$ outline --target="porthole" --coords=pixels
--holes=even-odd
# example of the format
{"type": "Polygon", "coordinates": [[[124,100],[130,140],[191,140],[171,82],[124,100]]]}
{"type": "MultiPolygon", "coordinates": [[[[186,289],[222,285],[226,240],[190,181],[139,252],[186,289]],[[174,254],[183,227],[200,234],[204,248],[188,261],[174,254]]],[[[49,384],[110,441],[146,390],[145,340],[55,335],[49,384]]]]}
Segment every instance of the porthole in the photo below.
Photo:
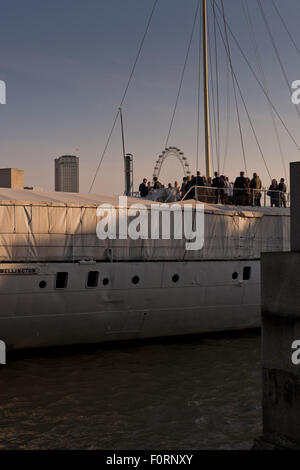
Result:
{"type": "Polygon", "coordinates": [[[232,275],[232,279],[234,280],[238,279],[239,275],[237,272],[234,272],[232,275]]]}
{"type": "Polygon", "coordinates": [[[39,286],[41,289],[44,289],[47,285],[46,281],[40,281],[39,286]]]}
{"type": "Polygon", "coordinates": [[[178,274],[174,274],[172,278],[173,283],[177,283],[179,280],[180,279],[178,274]]]}
{"type": "Polygon", "coordinates": [[[106,286],[109,284],[109,279],[108,278],[104,278],[102,282],[103,285],[106,286]]]}
{"type": "Polygon", "coordinates": [[[140,280],[138,276],[134,276],[132,279],[132,284],[137,285],[138,284],[140,280]]]}

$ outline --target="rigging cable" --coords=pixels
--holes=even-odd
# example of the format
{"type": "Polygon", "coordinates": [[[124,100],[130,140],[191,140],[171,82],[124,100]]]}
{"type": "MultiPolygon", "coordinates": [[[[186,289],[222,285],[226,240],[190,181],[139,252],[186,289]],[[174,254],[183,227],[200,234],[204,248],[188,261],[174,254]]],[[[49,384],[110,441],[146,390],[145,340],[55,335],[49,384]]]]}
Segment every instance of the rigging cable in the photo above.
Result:
{"type": "Polygon", "coordinates": [[[93,179],[89,190],[89,194],[91,192],[97,177],[108,147],[119,116],[119,111],[122,106],[124,102],[130,85],[137,65],[139,59],[151,24],[153,16],[157,6],[159,0],[154,0],[151,12],[147,22],[146,28],[141,41],[131,72],[124,92],[119,107],[118,105],[118,110],[114,119],[112,127],[107,140],[102,154],[98,165],[93,179]]]}
{"type": "Polygon", "coordinates": [[[200,138],[200,119],[201,97],[201,58],[202,48],[201,50],[202,42],[202,29],[201,31],[202,18],[200,4],[201,0],[199,0],[199,13],[200,11],[199,20],[200,24],[199,25],[199,48],[198,69],[198,92],[197,113],[197,141],[196,162],[196,173],[199,169],[199,160],[200,138]]]}
{"type": "MultiPolygon", "coordinates": [[[[230,26],[227,20],[225,19],[228,31],[229,31],[233,39],[243,58],[250,70],[259,86],[266,97],[279,120],[292,141],[298,150],[300,151],[300,146],[297,142],[293,135],[289,130],[283,119],[279,113],[277,109],[266,92],[263,85],[256,74],[254,69],[247,58],[247,57],[243,51],[238,40],[230,27],[230,26]]],[[[222,14],[220,9],[217,4],[217,8],[219,9],[220,14],[222,14]]],[[[220,27],[218,23],[218,28],[221,34],[221,32],[220,27]]]]}
{"type": "MultiPolygon", "coordinates": [[[[211,160],[213,172],[217,170],[217,166],[215,163],[215,158],[213,144],[213,136],[211,131],[210,133],[210,142],[211,156],[211,160]]],[[[212,101],[212,91],[211,87],[208,87],[209,97],[209,103],[213,102],[212,101]]],[[[210,111],[209,116],[209,124],[211,130],[212,128],[212,114],[210,111]]]]}
{"type": "MultiPolygon", "coordinates": [[[[247,0],[243,0],[242,4],[247,22],[250,39],[252,43],[258,66],[263,84],[267,94],[270,96],[270,94],[267,80],[263,70],[262,64],[256,39],[253,24],[250,13],[247,0]]],[[[274,130],[276,137],[281,158],[285,177],[286,181],[288,180],[286,166],[284,158],[283,151],[280,139],[279,134],[278,128],[275,119],[273,110],[268,100],[268,106],[273,125],[274,130]]]]}
{"type": "Polygon", "coordinates": [[[174,107],[171,119],[171,121],[167,137],[166,139],[165,148],[167,148],[175,117],[179,100],[183,82],[189,56],[192,42],[194,34],[196,22],[197,22],[198,13],[200,6],[200,1],[197,0],[197,6],[195,14],[191,33],[188,44],[187,51],[184,63],[183,69],[181,75],[179,87],[174,107]]]}
{"type": "MultiPolygon", "coordinates": [[[[217,126],[216,111],[215,107],[214,90],[214,84],[213,71],[212,62],[211,45],[210,32],[209,23],[207,28],[208,40],[209,59],[210,63],[210,77],[211,81],[210,94],[210,100],[212,104],[213,113],[214,131],[215,148],[217,164],[216,166],[219,173],[220,170],[220,162],[218,156],[218,152],[217,131],[217,126]]],[[[211,150],[213,150],[212,139],[211,140],[211,150]]],[[[211,133],[211,138],[212,136],[212,131],[211,133]]],[[[210,124],[211,130],[212,128],[210,124]]]]}
{"type": "Polygon", "coordinates": [[[240,136],[242,150],[244,163],[246,172],[246,175],[248,175],[246,158],[244,142],[242,129],[239,109],[236,88],[235,83],[233,66],[232,61],[230,50],[228,33],[227,28],[227,24],[225,14],[224,2],[221,0],[222,10],[223,21],[224,25],[225,40],[224,42],[223,36],[220,29],[220,26],[215,15],[215,18],[219,28],[220,34],[223,40],[224,46],[228,57],[232,79],[234,94],[236,110],[240,136]]]}
{"type": "Polygon", "coordinates": [[[216,96],[217,118],[217,138],[218,146],[217,144],[218,150],[217,149],[218,164],[218,170],[220,173],[220,110],[219,89],[219,73],[218,60],[217,39],[217,33],[215,15],[215,0],[213,0],[213,7],[214,29],[214,42],[215,58],[215,62],[216,84],[216,96]]]}
{"type": "Polygon", "coordinates": [[[277,5],[276,6],[275,0],[271,0],[272,3],[284,27],[291,41],[299,55],[300,55],[300,50],[295,41],[293,38],[293,37],[289,30],[287,25],[280,12],[277,5]]]}
{"type": "MultiPolygon", "coordinates": [[[[235,82],[236,82],[240,97],[242,101],[245,110],[255,139],[262,158],[266,169],[269,176],[272,181],[272,178],[265,159],[262,149],[255,130],[253,123],[246,104],[243,94],[240,87],[239,82],[233,69],[232,67],[232,71],[235,82]]],[[[231,52],[227,49],[225,40],[224,40],[218,20],[216,19],[220,33],[222,39],[224,44],[227,55],[231,52]]],[[[223,0],[221,0],[222,6],[223,7],[224,5],[223,0]]],[[[225,16],[223,16],[223,18],[226,22],[225,16]]],[[[222,9],[222,13],[224,13],[224,9],[222,9]]]]}
{"type": "Polygon", "coordinates": [[[225,172],[227,156],[228,156],[229,140],[229,132],[230,116],[231,112],[230,99],[230,69],[229,60],[226,53],[226,93],[227,97],[226,104],[226,127],[225,138],[224,151],[223,166],[222,173],[224,174],[225,172]]]}
{"type": "MultiPolygon", "coordinates": [[[[257,0],[258,5],[260,9],[263,19],[271,41],[278,61],[283,75],[288,88],[289,93],[290,95],[290,84],[282,61],[277,47],[270,27],[268,22],[262,5],[261,0],[257,0]]],[[[297,113],[300,118],[300,111],[297,106],[295,108],[297,113]]]]}

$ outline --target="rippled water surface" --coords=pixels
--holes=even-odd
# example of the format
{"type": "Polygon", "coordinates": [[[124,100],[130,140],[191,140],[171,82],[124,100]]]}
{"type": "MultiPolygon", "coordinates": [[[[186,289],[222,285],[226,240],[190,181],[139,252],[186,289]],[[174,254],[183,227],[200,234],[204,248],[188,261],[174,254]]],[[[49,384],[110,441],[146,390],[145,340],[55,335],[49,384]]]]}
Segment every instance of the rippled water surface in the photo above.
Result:
{"type": "Polygon", "coordinates": [[[0,436],[0,449],[7,449],[150,449],[246,449],[251,447],[253,439],[261,433],[261,400],[260,339],[258,333],[249,332],[157,342],[119,344],[112,346],[101,346],[21,353],[8,357],[7,366],[0,366],[0,415],[1,419],[0,436]]]}

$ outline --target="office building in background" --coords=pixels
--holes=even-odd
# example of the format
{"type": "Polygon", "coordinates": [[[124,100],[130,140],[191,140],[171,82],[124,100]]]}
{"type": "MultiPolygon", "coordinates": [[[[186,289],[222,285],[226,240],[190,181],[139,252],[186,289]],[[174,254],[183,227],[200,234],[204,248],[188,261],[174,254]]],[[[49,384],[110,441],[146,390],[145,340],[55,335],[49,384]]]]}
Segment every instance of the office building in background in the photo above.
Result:
{"type": "Polygon", "coordinates": [[[72,192],[79,193],[79,158],[75,156],[65,155],[55,159],[55,191],[72,192]]]}
{"type": "Polygon", "coordinates": [[[24,170],[21,170],[13,168],[3,168],[5,169],[0,169],[0,187],[4,188],[19,189],[24,189],[24,170]]]}

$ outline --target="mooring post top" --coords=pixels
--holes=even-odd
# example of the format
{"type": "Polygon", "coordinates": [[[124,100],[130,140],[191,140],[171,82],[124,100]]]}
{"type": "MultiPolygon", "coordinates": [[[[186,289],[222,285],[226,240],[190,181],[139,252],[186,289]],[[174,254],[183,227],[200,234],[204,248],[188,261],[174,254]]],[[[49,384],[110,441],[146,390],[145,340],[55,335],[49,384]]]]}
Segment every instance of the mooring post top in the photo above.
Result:
{"type": "Polygon", "coordinates": [[[300,162],[291,162],[290,165],[290,187],[291,209],[291,251],[300,251],[300,162]]]}

